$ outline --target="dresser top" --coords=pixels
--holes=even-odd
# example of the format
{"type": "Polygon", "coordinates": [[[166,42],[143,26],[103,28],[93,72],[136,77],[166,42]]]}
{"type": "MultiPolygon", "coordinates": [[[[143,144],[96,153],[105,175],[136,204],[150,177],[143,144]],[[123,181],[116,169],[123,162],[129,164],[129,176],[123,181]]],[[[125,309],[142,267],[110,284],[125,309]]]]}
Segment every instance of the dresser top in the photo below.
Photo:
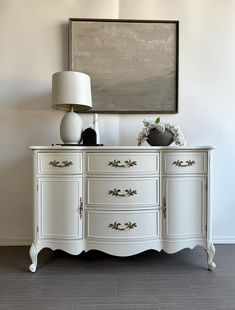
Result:
{"type": "Polygon", "coordinates": [[[144,150],[148,151],[155,150],[173,150],[171,151],[180,150],[211,150],[215,148],[211,146],[182,146],[184,147],[178,146],[127,146],[77,146],[68,146],[54,145],[52,146],[30,146],[29,149],[34,150],[66,150],[94,150],[98,151],[99,150],[103,151],[107,150],[144,150]]]}

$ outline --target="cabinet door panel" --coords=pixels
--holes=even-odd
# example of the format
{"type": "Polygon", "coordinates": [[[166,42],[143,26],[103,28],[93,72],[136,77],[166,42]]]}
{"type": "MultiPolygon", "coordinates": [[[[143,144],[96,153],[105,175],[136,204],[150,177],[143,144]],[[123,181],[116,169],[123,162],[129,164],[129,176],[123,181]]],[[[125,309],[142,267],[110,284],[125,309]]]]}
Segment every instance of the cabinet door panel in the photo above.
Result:
{"type": "Polygon", "coordinates": [[[164,188],[165,212],[163,207],[164,229],[164,234],[165,238],[186,238],[205,237],[206,209],[206,193],[206,177],[173,177],[171,178],[164,178],[164,188]]]}
{"type": "Polygon", "coordinates": [[[42,238],[76,239],[82,238],[82,222],[80,218],[79,209],[80,198],[82,195],[82,178],[55,178],[43,178],[39,179],[39,236],[42,238]]]}

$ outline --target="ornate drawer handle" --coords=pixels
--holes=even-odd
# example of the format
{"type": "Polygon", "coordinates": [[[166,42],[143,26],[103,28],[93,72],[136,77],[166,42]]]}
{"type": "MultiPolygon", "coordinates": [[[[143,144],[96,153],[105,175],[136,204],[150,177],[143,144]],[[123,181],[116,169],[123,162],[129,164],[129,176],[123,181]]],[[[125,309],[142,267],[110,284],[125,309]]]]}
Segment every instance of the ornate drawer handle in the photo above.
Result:
{"type": "Polygon", "coordinates": [[[126,197],[133,196],[137,194],[137,191],[135,190],[130,189],[130,188],[125,190],[126,194],[121,194],[121,190],[116,188],[112,189],[114,190],[109,190],[108,194],[113,196],[126,197]]]}
{"type": "Polygon", "coordinates": [[[131,229],[135,229],[133,228],[137,227],[137,223],[132,223],[129,221],[130,222],[123,224],[126,226],[124,227],[118,227],[121,226],[121,223],[117,223],[116,220],[113,224],[109,224],[109,226],[108,227],[117,231],[117,230],[122,231],[127,231],[131,229]]]}
{"type": "Polygon", "coordinates": [[[193,166],[196,162],[193,160],[187,160],[185,165],[184,163],[183,165],[183,161],[177,160],[178,161],[174,161],[172,164],[178,167],[188,167],[193,166]]]}
{"type": "Polygon", "coordinates": [[[62,168],[65,167],[70,167],[68,166],[73,165],[73,162],[72,161],[68,161],[66,160],[61,163],[63,164],[60,164],[60,162],[55,160],[54,161],[50,161],[49,164],[50,165],[54,167],[62,168]]]}
{"type": "Polygon", "coordinates": [[[81,197],[80,200],[79,211],[80,219],[82,219],[83,213],[83,201],[81,197]]]}
{"type": "Polygon", "coordinates": [[[131,161],[131,159],[128,160],[127,159],[124,163],[126,164],[121,164],[121,161],[119,160],[115,160],[108,162],[108,166],[111,166],[116,168],[119,167],[123,168],[127,167],[129,168],[134,166],[138,164],[137,163],[136,161],[131,161]]]}

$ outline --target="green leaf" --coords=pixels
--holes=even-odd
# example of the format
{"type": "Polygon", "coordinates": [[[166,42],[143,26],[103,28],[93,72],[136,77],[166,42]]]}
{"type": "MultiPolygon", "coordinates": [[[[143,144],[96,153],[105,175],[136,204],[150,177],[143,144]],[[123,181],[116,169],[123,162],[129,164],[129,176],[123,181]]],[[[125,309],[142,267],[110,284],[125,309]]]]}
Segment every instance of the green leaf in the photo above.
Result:
{"type": "Polygon", "coordinates": [[[157,117],[155,121],[155,123],[158,123],[156,124],[160,123],[160,117],[157,117]]]}

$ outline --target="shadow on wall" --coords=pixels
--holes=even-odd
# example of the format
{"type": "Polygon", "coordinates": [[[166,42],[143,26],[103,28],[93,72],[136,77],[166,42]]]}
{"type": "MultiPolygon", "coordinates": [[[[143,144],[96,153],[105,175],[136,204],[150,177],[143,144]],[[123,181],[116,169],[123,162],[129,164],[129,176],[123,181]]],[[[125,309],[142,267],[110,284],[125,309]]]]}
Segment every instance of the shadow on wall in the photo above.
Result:
{"type": "Polygon", "coordinates": [[[1,239],[26,240],[31,240],[33,235],[32,234],[33,218],[32,214],[33,206],[33,192],[32,165],[31,152],[22,154],[17,160],[10,160],[3,165],[2,164],[0,169],[1,181],[1,188],[0,203],[1,207],[0,226],[0,231],[1,239]]]}
{"type": "Polygon", "coordinates": [[[0,122],[1,126],[0,137],[2,152],[0,152],[0,241],[11,240],[14,242],[27,242],[32,239],[32,208],[33,202],[32,195],[33,191],[32,176],[32,151],[27,149],[29,145],[50,145],[59,141],[59,120],[61,116],[61,112],[52,111],[50,103],[50,94],[43,92],[35,94],[31,93],[22,96],[23,92],[19,92],[18,99],[14,94],[9,96],[7,109],[1,109],[0,114],[0,122]]]}
{"type": "MultiPolygon", "coordinates": [[[[61,35],[61,39],[60,41],[61,43],[62,59],[63,68],[57,68],[55,72],[60,71],[65,71],[69,70],[69,50],[68,48],[69,44],[68,27],[68,23],[62,23],[60,26],[61,35]]],[[[53,71],[52,75],[54,73],[53,71]]]]}

